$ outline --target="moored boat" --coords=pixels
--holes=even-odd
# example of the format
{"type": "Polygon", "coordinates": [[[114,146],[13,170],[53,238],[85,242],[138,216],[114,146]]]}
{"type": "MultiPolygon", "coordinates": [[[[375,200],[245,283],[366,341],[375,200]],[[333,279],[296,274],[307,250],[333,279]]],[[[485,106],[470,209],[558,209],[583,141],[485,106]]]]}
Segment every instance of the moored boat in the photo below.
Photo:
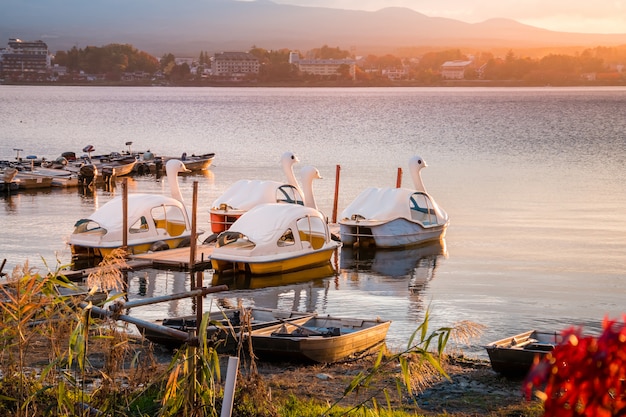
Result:
{"type": "Polygon", "coordinates": [[[343,211],[339,220],[341,239],[345,245],[373,244],[377,247],[384,248],[393,248],[409,246],[445,237],[445,233],[449,222],[448,214],[438,206],[434,199],[426,191],[420,173],[421,169],[427,166],[421,157],[412,157],[409,163],[415,189],[395,188],[378,188],[370,187],[361,192],[349,206],[343,211]]]}
{"type": "Polygon", "coordinates": [[[215,248],[211,256],[212,268],[219,273],[228,271],[249,273],[253,275],[274,274],[300,270],[329,263],[332,254],[341,244],[333,240],[324,217],[318,210],[295,204],[281,204],[275,203],[259,205],[242,215],[229,229],[218,236],[215,248]]]}
{"type": "Polygon", "coordinates": [[[536,359],[540,359],[553,349],[557,344],[561,343],[562,338],[560,333],[534,330],[530,330],[522,333],[489,343],[484,347],[487,351],[491,364],[493,370],[503,375],[513,377],[523,377],[528,373],[533,364],[536,359]]]}
{"type": "Polygon", "coordinates": [[[181,159],[187,168],[191,171],[199,171],[208,169],[212,163],[215,157],[215,153],[209,153],[198,155],[193,154],[189,156],[184,153],[181,159]]]}
{"type": "Polygon", "coordinates": [[[377,319],[373,320],[355,318],[325,317],[315,316],[302,323],[291,323],[287,322],[253,331],[249,333],[254,354],[261,359],[326,363],[332,363],[354,358],[367,353],[382,344],[385,340],[391,321],[377,319]]]}
{"type": "MultiPolygon", "coordinates": [[[[277,309],[255,307],[227,309],[209,312],[209,323],[207,327],[207,340],[221,353],[233,352],[236,348],[243,332],[255,330],[285,322],[301,323],[314,316],[314,313],[301,312],[277,309]]],[[[162,345],[170,349],[178,348],[182,345],[181,341],[147,327],[143,328],[138,325],[138,329],[143,336],[152,342],[162,345]]],[[[165,318],[160,325],[185,332],[195,332],[197,327],[197,318],[195,315],[165,318]]]]}
{"type": "Polygon", "coordinates": [[[117,197],[109,201],[87,218],[77,221],[73,232],[68,239],[74,257],[99,258],[106,256],[115,249],[123,246],[125,232],[127,239],[127,249],[130,254],[136,254],[179,247],[188,246],[191,235],[191,225],[190,214],[184,204],[178,183],[177,172],[185,172],[185,166],[180,161],[170,160],[167,166],[169,183],[172,196],[145,194],[128,194],[127,209],[127,230],[123,230],[123,197],[117,197]]]}
{"type": "Polygon", "coordinates": [[[299,204],[304,205],[304,198],[293,172],[293,165],[300,160],[291,152],[285,152],[281,157],[280,161],[282,169],[287,179],[286,183],[268,180],[240,180],[236,182],[211,204],[209,211],[212,231],[215,235],[228,229],[242,215],[254,207],[261,204],[282,202],[299,204]]]}

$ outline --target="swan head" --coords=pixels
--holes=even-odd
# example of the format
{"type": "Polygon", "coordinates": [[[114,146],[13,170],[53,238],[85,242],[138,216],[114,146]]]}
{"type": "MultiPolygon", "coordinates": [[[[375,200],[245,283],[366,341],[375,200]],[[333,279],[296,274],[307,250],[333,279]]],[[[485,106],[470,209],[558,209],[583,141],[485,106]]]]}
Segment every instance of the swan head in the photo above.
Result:
{"type": "Polygon", "coordinates": [[[175,176],[179,173],[185,173],[192,172],[188,169],[187,169],[183,162],[179,160],[175,159],[171,159],[167,161],[166,166],[166,173],[168,176],[173,175],[175,176]]]}
{"type": "Polygon", "coordinates": [[[425,161],[421,157],[416,155],[409,160],[409,166],[411,170],[415,169],[419,170],[423,168],[428,166],[425,161]]]}
{"type": "Polygon", "coordinates": [[[289,152],[286,152],[282,155],[280,160],[283,165],[289,167],[293,166],[295,163],[300,162],[298,157],[292,152],[288,151],[289,152]]]}
{"type": "Polygon", "coordinates": [[[323,179],[318,169],[312,166],[304,166],[301,170],[301,178],[303,179],[303,183],[310,182],[315,179],[323,179]]]}

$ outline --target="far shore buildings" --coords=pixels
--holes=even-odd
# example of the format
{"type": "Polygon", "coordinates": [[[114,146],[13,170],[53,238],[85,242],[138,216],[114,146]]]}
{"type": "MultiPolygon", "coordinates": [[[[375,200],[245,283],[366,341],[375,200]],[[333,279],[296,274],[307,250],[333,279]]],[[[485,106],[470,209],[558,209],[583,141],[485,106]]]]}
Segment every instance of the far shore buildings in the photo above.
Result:
{"type": "Polygon", "coordinates": [[[32,79],[40,77],[45,77],[47,72],[51,65],[51,54],[49,53],[47,44],[41,40],[33,41],[25,41],[15,38],[10,38],[7,47],[0,50],[0,72],[6,76],[27,79],[32,79]]]}

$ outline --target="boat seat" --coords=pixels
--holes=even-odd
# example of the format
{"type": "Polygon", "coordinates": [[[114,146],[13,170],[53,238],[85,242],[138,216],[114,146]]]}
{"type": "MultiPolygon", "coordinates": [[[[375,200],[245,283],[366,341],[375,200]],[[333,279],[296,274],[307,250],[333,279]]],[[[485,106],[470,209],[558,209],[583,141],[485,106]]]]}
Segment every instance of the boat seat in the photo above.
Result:
{"type": "Polygon", "coordinates": [[[178,236],[182,234],[185,230],[185,225],[184,223],[168,221],[164,219],[159,219],[155,221],[156,228],[165,229],[170,236],[178,236]]]}
{"type": "Polygon", "coordinates": [[[323,247],[325,242],[325,238],[322,236],[311,234],[303,231],[299,231],[300,239],[302,243],[306,242],[310,242],[312,248],[315,249],[319,249],[323,247]]]}

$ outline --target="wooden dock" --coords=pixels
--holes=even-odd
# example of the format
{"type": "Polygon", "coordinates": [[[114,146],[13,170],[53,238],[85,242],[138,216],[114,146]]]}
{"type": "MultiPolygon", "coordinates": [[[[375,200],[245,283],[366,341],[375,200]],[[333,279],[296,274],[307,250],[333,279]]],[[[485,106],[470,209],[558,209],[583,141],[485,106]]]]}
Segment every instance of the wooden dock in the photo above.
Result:
{"type": "MultiPolygon", "coordinates": [[[[135,255],[129,255],[127,262],[127,268],[123,268],[122,271],[137,270],[147,268],[153,268],[174,269],[182,271],[196,271],[209,269],[211,265],[210,258],[215,245],[198,245],[196,248],[196,254],[194,267],[190,269],[190,248],[188,247],[135,255]]],[[[60,273],[70,280],[76,282],[85,280],[93,272],[97,271],[99,267],[95,267],[77,270],[64,270],[60,273]]]]}
{"type": "Polygon", "coordinates": [[[149,261],[154,268],[175,268],[181,270],[201,270],[209,268],[211,264],[210,259],[212,253],[215,245],[198,245],[196,248],[196,253],[194,267],[190,268],[190,247],[172,249],[168,250],[130,256],[130,261],[149,261]]]}

